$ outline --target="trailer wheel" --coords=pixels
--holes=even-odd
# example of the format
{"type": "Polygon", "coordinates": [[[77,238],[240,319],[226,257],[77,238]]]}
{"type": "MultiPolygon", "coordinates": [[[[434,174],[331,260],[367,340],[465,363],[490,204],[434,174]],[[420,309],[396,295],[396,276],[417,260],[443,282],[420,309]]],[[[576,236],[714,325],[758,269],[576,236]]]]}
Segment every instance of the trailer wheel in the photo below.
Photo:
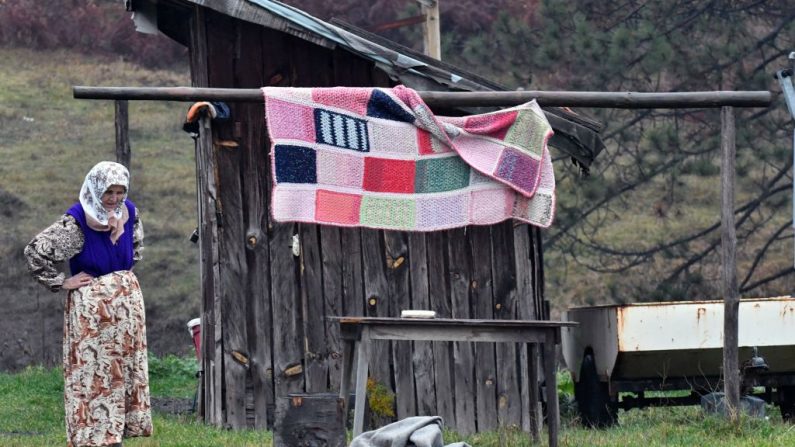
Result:
{"type": "Polygon", "coordinates": [[[795,422],[795,386],[782,386],[778,388],[778,402],[783,420],[787,422],[795,422]]]}
{"type": "Polygon", "coordinates": [[[601,428],[613,426],[617,421],[617,403],[611,400],[608,388],[608,384],[599,380],[593,355],[589,353],[585,355],[581,366],[580,379],[575,385],[575,398],[580,416],[583,424],[587,426],[601,428]]]}

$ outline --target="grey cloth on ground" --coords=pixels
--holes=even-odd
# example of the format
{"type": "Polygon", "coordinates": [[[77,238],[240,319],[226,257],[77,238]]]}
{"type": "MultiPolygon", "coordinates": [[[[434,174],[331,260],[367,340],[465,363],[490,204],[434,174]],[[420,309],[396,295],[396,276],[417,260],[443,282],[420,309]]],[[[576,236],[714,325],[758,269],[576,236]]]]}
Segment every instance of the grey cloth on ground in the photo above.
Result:
{"type": "MultiPolygon", "coordinates": [[[[442,418],[437,416],[417,416],[403,419],[375,430],[363,433],[352,440],[351,447],[444,447],[441,429],[443,425],[442,418]]],[[[456,442],[445,447],[470,447],[467,443],[456,442]]]]}

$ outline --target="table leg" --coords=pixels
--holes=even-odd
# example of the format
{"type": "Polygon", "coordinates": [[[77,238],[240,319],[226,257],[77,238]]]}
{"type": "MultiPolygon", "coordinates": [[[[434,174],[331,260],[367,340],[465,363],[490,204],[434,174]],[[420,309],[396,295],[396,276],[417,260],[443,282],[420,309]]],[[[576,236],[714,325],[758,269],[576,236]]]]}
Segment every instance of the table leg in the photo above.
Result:
{"type": "Polygon", "coordinates": [[[358,357],[356,375],[356,380],[355,401],[353,431],[353,437],[357,436],[363,432],[366,394],[366,388],[368,375],[369,353],[370,340],[364,333],[362,337],[357,343],[358,353],[358,357]]]}
{"type": "Polygon", "coordinates": [[[544,368],[546,387],[548,432],[549,438],[549,447],[557,447],[558,443],[559,419],[559,405],[557,391],[556,368],[556,345],[554,335],[548,335],[543,345],[544,361],[544,368]]]}
{"type": "Polygon", "coordinates": [[[343,407],[344,421],[347,421],[348,409],[348,403],[350,392],[351,378],[353,374],[354,346],[355,340],[343,340],[343,359],[341,375],[340,396],[343,400],[343,407]]]}

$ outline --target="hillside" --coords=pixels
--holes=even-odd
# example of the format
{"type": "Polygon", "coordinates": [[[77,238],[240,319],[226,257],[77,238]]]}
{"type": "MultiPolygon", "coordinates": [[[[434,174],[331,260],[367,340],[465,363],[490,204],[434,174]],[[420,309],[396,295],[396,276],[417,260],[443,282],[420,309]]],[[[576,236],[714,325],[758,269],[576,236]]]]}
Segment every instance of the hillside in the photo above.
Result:
{"type": "MultiPolygon", "coordinates": [[[[27,273],[22,250],[31,237],[58,218],[76,198],[86,172],[99,160],[114,160],[114,114],[112,101],[73,100],[70,88],[74,85],[189,85],[187,68],[182,72],[149,70],[114,59],[93,57],[65,51],[36,51],[0,47],[0,60],[11,62],[0,64],[0,251],[0,306],[3,310],[0,333],[0,370],[17,368],[30,363],[58,364],[61,360],[62,293],[53,294],[33,281],[27,273]]],[[[180,129],[187,104],[159,102],[131,102],[130,107],[130,136],[132,149],[131,198],[141,211],[146,236],[143,262],[136,267],[146,299],[150,350],[160,354],[189,352],[190,342],[185,323],[200,313],[197,246],[187,240],[196,225],[196,209],[193,140],[180,129]]]]}

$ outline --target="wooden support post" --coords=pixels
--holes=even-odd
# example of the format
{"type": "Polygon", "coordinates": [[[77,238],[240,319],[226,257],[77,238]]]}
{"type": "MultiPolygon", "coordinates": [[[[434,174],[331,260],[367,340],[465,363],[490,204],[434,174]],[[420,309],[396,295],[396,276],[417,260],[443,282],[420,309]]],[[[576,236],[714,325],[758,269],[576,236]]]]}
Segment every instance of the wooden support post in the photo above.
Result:
{"type": "Polygon", "coordinates": [[[115,108],[115,132],[116,146],[115,150],[116,156],[116,161],[121,164],[130,169],[131,157],[131,151],[128,130],[128,100],[114,100],[115,108]]]}
{"type": "Polygon", "coordinates": [[[436,59],[441,60],[440,28],[439,0],[427,0],[420,1],[422,14],[426,17],[423,27],[423,46],[425,54],[436,59]]]}
{"type": "Polygon", "coordinates": [[[736,272],[736,240],[734,210],[735,182],[735,123],[734,108],[727,106],[721,109],[721,235],[722,290],[724,299],[724,346],[723,365],[725,400],[729,417],[734,422],[738,421],[740,397],[740,381],[738,351],[738,334],[739,300],[736,272]]]}

